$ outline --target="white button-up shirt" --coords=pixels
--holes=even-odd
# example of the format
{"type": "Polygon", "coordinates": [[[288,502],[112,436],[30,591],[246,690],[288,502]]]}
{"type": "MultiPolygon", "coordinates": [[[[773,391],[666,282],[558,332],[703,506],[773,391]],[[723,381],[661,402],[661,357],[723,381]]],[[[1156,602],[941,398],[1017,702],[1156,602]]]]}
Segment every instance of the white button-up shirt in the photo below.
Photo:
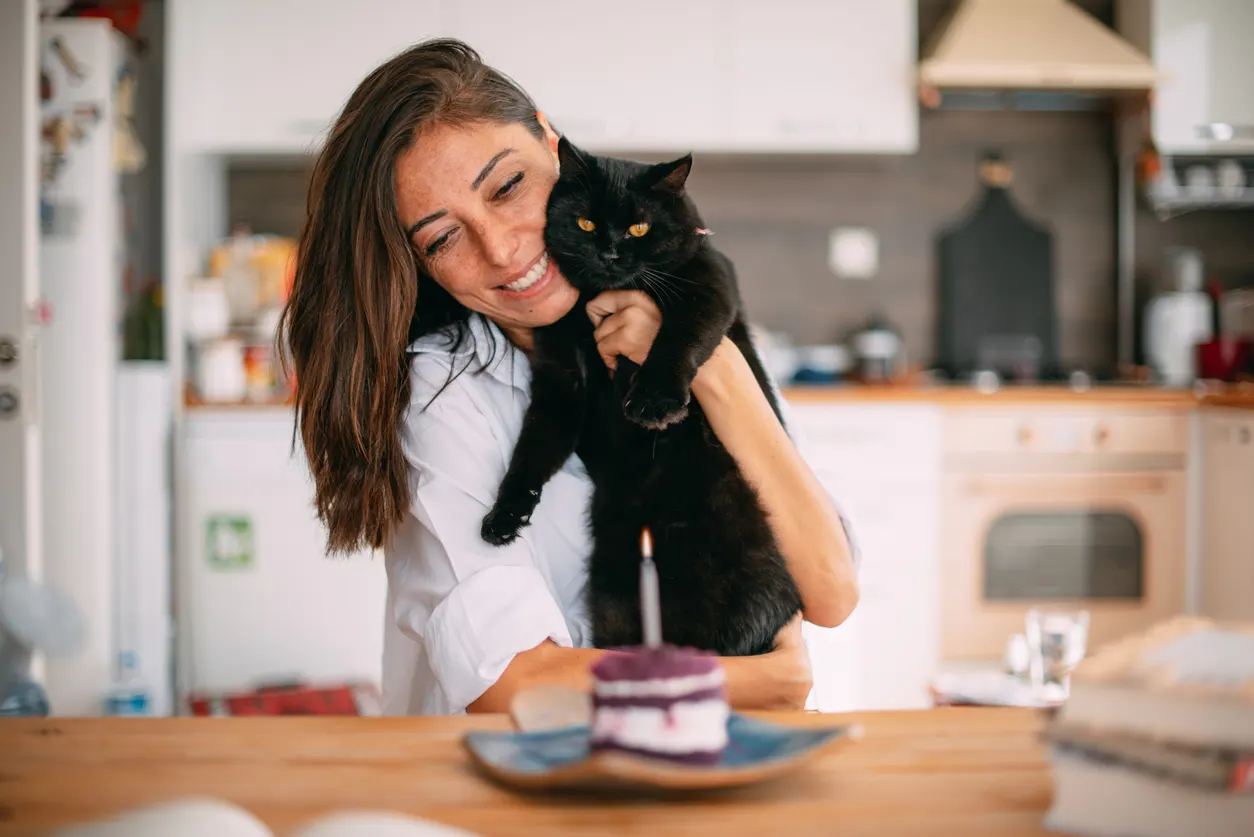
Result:
{"type": "Polygon", "coordinates": [[[455,353],[444,335],[425,336],[411,345],[411,399],[401,434],[413,504],[385,550],[388,579],[388,619],[385,629],[382,677],[384,715],[461,713],[501,676],[515,655],[550,639],[561,646],[590,646],[591,638],[584,598],[590,542],[586,513],[593,487],[580,460],[573,455],[543,489],[538,507],[518,539],[502,548],[489,545],[480,538],[480,523],[491,506],[509,462],[530,398],[529,360],[493,325],[472,316],[469,337],[455,353]],[[449,371],[465,370],[448,382],[449,371]]]}

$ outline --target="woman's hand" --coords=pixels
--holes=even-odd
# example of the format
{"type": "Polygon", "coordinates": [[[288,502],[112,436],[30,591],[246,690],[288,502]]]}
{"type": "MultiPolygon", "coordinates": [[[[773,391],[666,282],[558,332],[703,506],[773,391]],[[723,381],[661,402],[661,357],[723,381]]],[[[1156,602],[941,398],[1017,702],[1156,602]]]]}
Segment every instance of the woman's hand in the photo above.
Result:
{"type": "Polygon", "coordinates": [[[813,685],[810,657],[802,635],[802,617],[799,613],[777,633],[773,650],[758,656],[720,658],[726,672],[730,703],[734,708],[765,710],[794,710],[803,709],[813,685]]]}
{"type": "Polygon", "coordinates": [[[615,371],[617,358],[621,355],[642,366],[661,327],[661,312],[654,300],[640,290],[615,290],[601,293],[587,304],[586,311],[595,328],[594,336],[597,342],[599,354],[609,370],[615,371]]]}
{"type": "Polygon", "coordinates": [[[802,634],[802,616],[799,612],[777,633],[773,650],[766,655],[776,666],[777,682],[781,688],[779,698],[786,708],[803,709],[813,685],[810,656],[802,634]]]}

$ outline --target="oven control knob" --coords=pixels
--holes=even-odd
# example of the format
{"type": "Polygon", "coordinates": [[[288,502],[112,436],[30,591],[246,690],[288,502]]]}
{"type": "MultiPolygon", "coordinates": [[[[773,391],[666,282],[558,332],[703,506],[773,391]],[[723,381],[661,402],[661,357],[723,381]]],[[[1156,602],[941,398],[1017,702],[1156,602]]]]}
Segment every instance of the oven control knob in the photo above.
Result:
{"type": "Polygon", "coordinates": [[[0,387],[0,419],[11,419],[17,417],[20,404],[20,400],[17,391],[10,387],[0,387]]]}

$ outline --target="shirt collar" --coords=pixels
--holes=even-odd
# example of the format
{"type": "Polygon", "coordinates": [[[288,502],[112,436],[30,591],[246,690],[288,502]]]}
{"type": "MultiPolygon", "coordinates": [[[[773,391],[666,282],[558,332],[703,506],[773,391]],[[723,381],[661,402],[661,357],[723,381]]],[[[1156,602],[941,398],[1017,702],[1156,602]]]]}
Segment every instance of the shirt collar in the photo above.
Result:
{"type": "Polygon", "coordinates": [[[525,354],[514,346],[495,323],[483,316],[471,315],[467,322],[468,334],[460,347],[453,351],[453,338],[451,329],[443,329],[415,340],[407,348],[407,353],[441,355],[449,358],[460,367],[468,361],[472,364],[467,371],[474,373],[482,368],[484,373],[505,384],[526,390],[530,383],[530,364],[525,354]]]}

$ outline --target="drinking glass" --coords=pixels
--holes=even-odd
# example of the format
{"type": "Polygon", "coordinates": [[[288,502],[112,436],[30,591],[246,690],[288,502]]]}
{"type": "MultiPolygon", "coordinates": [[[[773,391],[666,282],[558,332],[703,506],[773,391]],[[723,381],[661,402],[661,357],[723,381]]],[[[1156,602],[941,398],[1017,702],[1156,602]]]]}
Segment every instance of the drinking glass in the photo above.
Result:
{"type": "Polygon", "coordinates": [[[1064,699],[1069,693],[1070,673],[1085,655],[1089,625],[1089,612],[1084,610],[1059,610],[1036,608],[1029,610],[1026,618],[1025,631],[1029,652],[1029,678],[1033,688],[1048,696],[1056,696],[1064,699]]]}

